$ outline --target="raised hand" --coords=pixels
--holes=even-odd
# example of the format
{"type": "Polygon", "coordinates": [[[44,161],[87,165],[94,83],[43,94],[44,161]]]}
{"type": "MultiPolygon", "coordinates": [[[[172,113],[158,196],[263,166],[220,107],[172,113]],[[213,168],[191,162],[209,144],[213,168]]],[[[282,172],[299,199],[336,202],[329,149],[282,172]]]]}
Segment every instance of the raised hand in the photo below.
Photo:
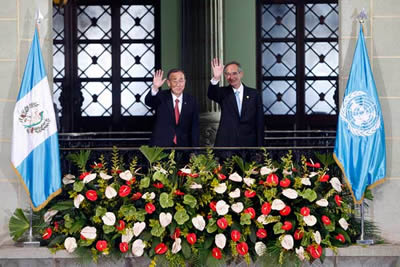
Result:
{"type": "Polygon", "coordinates": [[[163,85],[166,80],[166,78],[163,79],[163,74],[165,73],[161,70],[156,70],[153,78],[153,87],[154,89],[158,89],[163,85]]]}
{"type": "Polygon", "coordinates": [[[213,58],[211,64],[212,65],[213,77],[214,80],[220,80],[224,70],[224,65],[219,61],[221,60],[217,58],[213,58]]]}

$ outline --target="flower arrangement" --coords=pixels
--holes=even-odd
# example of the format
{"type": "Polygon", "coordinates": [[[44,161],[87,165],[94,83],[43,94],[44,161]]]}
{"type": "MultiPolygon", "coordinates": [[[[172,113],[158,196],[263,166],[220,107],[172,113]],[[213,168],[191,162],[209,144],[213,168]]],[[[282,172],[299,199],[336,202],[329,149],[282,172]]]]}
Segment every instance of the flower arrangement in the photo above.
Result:
{"type": "Polygon", "coordinates": [[[143,146],[141,151],[149,162],[147,170],[143,173],[135,157],[126,167],[119,155],[118,150],[114,148],[110,167],[103,156],[87,170],[88,153],[72,154],[69,158],[78,165],[80,172],[78,176],[68,174],[63,177],[63,194],[48,205],[44,214],[41,229],[42,238],[53,251],[63,249],[97,261],[100,256],[124,256],[129,254],[135,257],[147,256],[153,260],[152,265],[165,263],[171,266],[182,266],[186,264],[212,266],[223,264],[228,260],[244,260],[248,263],[271,257],[279,263],[308,261],[323,258],[325,247],[333,248],[351,244],[356,232],[352,225],[353,210],[339,178],[332,176],[328,166],[302,158],[300,163],[293,162],[291,151],[278,162],[273,162],[265,151],[263,164],[244,162],[239,156],[233,156],[220,165],[210,149],[206,154],[193,155],[187,164],[180,166],[175,161],[175,153],[165,154],[162,149],[143,146]]]}

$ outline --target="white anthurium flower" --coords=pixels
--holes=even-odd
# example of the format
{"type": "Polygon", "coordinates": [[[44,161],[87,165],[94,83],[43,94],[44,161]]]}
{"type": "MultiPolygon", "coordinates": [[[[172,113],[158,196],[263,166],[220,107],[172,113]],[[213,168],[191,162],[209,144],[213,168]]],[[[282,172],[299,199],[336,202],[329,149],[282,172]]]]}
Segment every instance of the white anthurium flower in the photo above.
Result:
{"type": "Polygon", "coordinates": [[[305,223],[309,226],[314,226],[317,222],[317,220],[315,216],[313,215],[307,215],[309,216],[304,216],[303,219],[305,223]]]}
{"type": "Polygon", "coordinates": [[[183,173],[189,175],[187,174],[191,174],[191,169],[189,168],[182,168],[179,170],[183,173]]]}
{"type": "Polygon", "coordinates": [[[97,175],[96,173],[93,173],[86,175],[83,180],[83,183],[88,183],[95,179],[97,175]]]}
{"type": "Polygon", "coordinates": [[[77,243],[75,238],[73,237],[67,237],[64,242],[64,246],[68,253],[73,253],[77,247],[77,243]]]}
{"type": "Polygon", "coordinates": [[[313,233],[313,236],[316,243],[319,244],[321,243],[321,235],[319,231],[317,231],[313,233]]]}
{"type": "Polygon", "coordinates": [[[145,228],[146,227],[146,223],[144,222],[136,222],[135,224],[134,222],[133,228],[133,232],[135,237],[139,236],[145,228]]]}
{"type": "Polygon", "coordinates": [[[241,189],[237,188],[235,190],[229,193],[229,196],[234,199],[235,198],[241,197],[240,196],[240,190],[241,189]]]}
{"type": "Polygon", "coordinates": [[[113,198],[117,195],[117,191],[111,186],[107,186],[107,187],[105,191],[105,195],[107,199],[111,199],[113,198]]]}
{"type": "Polygon", "coordinates": [[[267,220],[266,222],[267,216],[263,214],[261,215],[257,218],[257,222],[258,222],[264,225],[267,224],[267,220]]]}
{"type": "Polygon", "coordinates": [[[313,178],[314,176],[318,175],[318,172],[312,172],[309,174],[309,178],[313,178]]]}
{"type": "Polygon", "coordinates": [[[131,174],[130,170],[126,170],[126,171],[120,173],[119,176],[122,179],[126,181],[128,181],[132,179],[133,177],[132,172],[131,174]]]}
{"type": "Polygon", "coordinates": [[[121,238],[121,242],[124,242],[129,243],[132,239],[134,235],[134,231],[133,228],[126,228],[125,230],[125,234],[122,234],[121,238]]]}
{"type": "Polygon", "coordinates": [[[107,212],[102,216],[102,220],[104,224],[110,226],[114,225],[116,221],[116,217],[114,213],[112,212],[107,212]]]}
{"type": "Polygon", "coordinates": [[[200,231],[203,231],[205,227],[206,223],[203,217],[204,216],[198,215],[196,217],[192,218],[192,223],[195,228],[200,231]]]}
{"type": "Polygon", "coordinates": [[[288,189],[284,189],[282,192],[283,195],[290,199],[296,199],[298,196],[298,194],[296,190],[290,188],[288,189]]]}
{"type": "Polygon", "coordinates": [[[340,220],[339,218],[339,222],[338,220],[340,226],[346,231],[347,230],[349,225],[347,221],[343,218],[341,218],[340,220]]]}
{"type": "Polygon", "coordinates": [[[282,172],[282,173],[284,176],[288,176],[292,174],[292,171],[290,171],[286,169],[285,168],[282,172]]]}
{"type": "Polygon", "coordinates": [[[132,245],[132,252],[133,256],[137,257],[141,257],[143,255],[145,246],[144,242],[140,239],[138,239],[134,241],[132,245]]]}
{"type": "Polygon", "coordinates": [[[284,235],[284,236],[281,241],[281,243],[282,247],[286,249],[287,250],[289,250],[293,248],[294,244],[294,240],[292,236],[293,235],[284,235]]]}
{"type": "Polygon", "coordinates": [[[273,200],[271,207],[272,210],[277,210],[279,211],[283,209],[286,205],[283,201],[279,199],[274,199],[276,200],[273,200]]]}
{"type": "Polygon", "coordinates": [[[84,238],[88,239],[93,240],[95,239],[97,235],[96,233],[97,231],[95,227],[87,226],[83,228],[80,233],[84,238]]]}
{"type": "Polygon", "coordinates": [[[168,171],[164,169],[163,168],[158,166],[154,166],[154,168],[155,170],[160,172],[164,174],[168,174],[168,171]]]}
{"type": "Polygon", "coordinates": [[[229,205],[223,200],[219,200],[216,205],[216,210],[218,214],[222,216],[227,214],[229,210],[229,205]]]}
{"type": "Polygon", "coordinates": [[[112,178],[112,176],[110,175],[105,174],[107,173],[101,172],[100,172],[99,176],[104,180],[108,180],[112,178]]]}
{"type": "Polygon", "coordinates": [[[198,184],[194,182],[190,185],[190,189],[202,189],[202,185],[200,184],[198,184]]]}
{"type": "Polygon", "coordinates": [[[301,178],[301,183],[304,185],[310,186],[311,184],[310,178],[301,178]]]}
{"type": "Polygon", "coordinates": [[[341,192],[342,191],[342,187],[341,187],[342,185],[340,181],[337,177],[333,177],[329,182],[330,182],[332,186],[337,192],[341,192]]]}
{"type": "Polygon", "coordinates": [[[82,201],[85,199],[83,195],[81,194],[77,194],[79,195],[75,196],[74,201],[74,206],[78,209],[82,201]]]}
{"type": "Polygon", "coordinates": [[[231,209],[236,213],[238,214],[243,211],[244,207],[243,203],[242,202],[239,202],[235,203],[231,205],[231,209]]]}
{"type": "Polygon", "coordinates": [[[44,214],[43,218],[45,223],[49,223],[54,216],[58,213],[58,210],[54,210],[50,209],[44,214]]]}
{"type": "Polygon", "coordinates": [[[260,174],[263,175],[267,175],[272,173],[276,171],[278,169],[274,168],[272,169],[265,166],[260,169],[260,174]]]}
{"type": "Polygon", "coordinates": [[[226,183],[220,183],[219,185],[214,188],[214,191],[219,194],[223,194],[227,189],[227,187],[226,183]]]}
{"type": "Polygon", "coordinates": [[[301,245],[299,248],[295,248],[296,253],[299,259],[302,261],[305,259],[304,253],[304,249],[301,245]]]}
{"type": "Polygon", "coordinates": [[[316,200],[316,204],[319,206],[323,207],[327,207],[329,204],[329,202],[325,199],[321,199],[317,201],[316,200]]]}
{"type": "Polygon", "coordinates": [[[255,250],[258,256],[261,256],[265,254],[266,250],[266,245],[262,242],[258,241],[260,242],[256,242],[255,245],[255,250]]]}
{"type": "Polygon", "coordinates": [[[149,193],[151,192],[146,192],[146,193],[142,195],[142,199],[149,200],[153,200],[155,197],[155,193],[153,192],[149,193]]]}
{"type": "Polygon", "coordinates": [[[75,181],[76,176],[75,178],[75,176],[71,174],[68,174],[64,176],[62,181],[64,185],[74,183],[75,181]]]}
{"type": "Polygon", "coordinates": [[[181,240],[182,242],[181,238],[176,238],[174,244],[173,242],[171,252],[174,254],[178,253],[181,249],[182,248],[181,245],[181,240]]]}
{"type": "Polygon", "coordinates": [[[244,178],[243,181],[248,187],[249,185],[249,187],[255,183],[255,179],[251,178],[244,178]]]}
{"type": "Polygon", "coordinates": [[[215,243],[218,248],[223,249],[224,249],[224,248],[226,244],[226,238],[224,234],[220,233],[215,236],[215,243]]]}
{"type": "Polygon", "coordinates": [[[237,172],[234,173],[229,175],[229,180],[231,180],[235,182],[242,182],[243,179],[242,178],[237,172]]]}
{"type": "Polygon", "coordinates": [[[161,212],[159,216],[159,219],[161,226],[165,228],[166,227],[172,222],[172,214],[168,212],[168,213],[161,212]]]}

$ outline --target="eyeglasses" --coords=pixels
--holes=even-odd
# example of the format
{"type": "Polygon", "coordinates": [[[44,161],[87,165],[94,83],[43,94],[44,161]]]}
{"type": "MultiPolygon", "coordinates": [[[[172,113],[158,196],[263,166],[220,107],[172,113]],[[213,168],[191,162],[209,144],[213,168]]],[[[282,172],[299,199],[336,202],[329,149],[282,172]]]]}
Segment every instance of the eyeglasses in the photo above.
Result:
{"type": "Polygon", "coordinates": [[[185,82],[185,80],[183,79],[179,79],[181,80],[168,80],[173,84],[184,84],[185,82]]]}
{"type": "Polygon", "coordinates": [[[231,72],[233,73],[228,72],[224,72],[225,75],[228,76],[235,76],[239,75],[239,72],[231,72]]]}

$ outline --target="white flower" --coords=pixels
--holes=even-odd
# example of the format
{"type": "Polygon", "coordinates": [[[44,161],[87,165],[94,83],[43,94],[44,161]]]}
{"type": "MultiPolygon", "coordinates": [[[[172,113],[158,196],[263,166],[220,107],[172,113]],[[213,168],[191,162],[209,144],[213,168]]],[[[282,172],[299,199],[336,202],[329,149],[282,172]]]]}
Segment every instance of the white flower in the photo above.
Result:
{"type": "Polygon", "coordinates": [[[145,246],[144,242],[140,239],[138,239],[134,241],[132,245],[132,252],[133,256],[137,257],[141,257],[143,255],[145,246]]]}
{"type": "Polygon", "coordinates": [[[77,243],[75,238],[73,237],[67,237],[64,242],[64,246],[68,253],[70,253],[74,252],[77,247],[77,243]]]}
{"type": "Polygon", "coordinates": [[[134,235],[134,231],[133,228],[126,228],[125,230],[125,234],[122,234],[121,238],[121,242],[124,242],[129,243],[132,239],[134,235]]]}
{"type": "Polygon", "coordinates": [[[272,169],[269,168],[265,166],[260,169],[260,174],[263,175],[267,175],[276,171],[277,170],[276,168],[272,169]]]}
{"type": "Polygon", "coordinates": [[[229,193],[229,196],[232,198],[236,198],[240,197],[240,190],[241,189],[237,188],[235,190],[229,193]]]}
{"type": "Polygon", "coordinates": [[[104,180],[108,180],[112,178],[112,176],[110,175],[105,174],[107,173],[101,172],[100,172],[99,176],[104,180]]]}
{"type": "Polygon", "coordinates": [[[192,218],[192,223],[195,228],[200,231],[203,231],[205,227],[206,223],[203,217],[204,216],[198,215],[196,217],[192,218]]]}
{"type": "Polygon", "coordinates": [[[78,209],[82,201],[85,199],[83,195],[81,194],[77,194],[79,195],[75,196],[74,201],[74,206],[78,209]]]}
{"type": "Polygon", "coordinates": [[[133,177],[132,172],[131,174],[130,170],[127,170],[119,174],[119,177],[124,180],[127,181],[131,180],[133,177]]]}
{"type": "Polygon", "coordinates": [[[312,226],[316,224],[317,220],[315,216],[313,215],[307,215],[309,216],[304,216],[303,219],[305,223],[309,226],[312,226]]]}
{"type": "Polygon", "coordinates": [[[321,243],[321,236],[319,231],[317,231],[313,233],[313,236],[316,243],[319,244],[321,243]]]}
{"type": "Polygon", "coordinates": [[[318,172],[311,172],[309,175],[310,179],[311,178],[315,176],[318,175],[318,172]]]}
{"type": "Polygon", "coordinates": [[[221,183],[213,189],[215,190],[214,191],[219,194],[223,194],[227,189],[226,183],[221,183]]]}
{"type": "Polygon", "coordinates": [[[198,184],[194,182],[190,185],[191,190],[192,189],[202,189],[202,185],[200,184],[198,184]]]}
{"type": "Polygon", "coordinates": [[[115,217],[114,213],[110,212],[106,212],[105,215],[102,216],[102,220],[105,225],[111,226],[115,224],[116,220],[116,215],[115,217]]]}
{"type": "Polygon", "coordinates": [[[115,189],[111,186],[107,186],[107,187],[105,191],[105,196],[109,199],[111,199],[117,195],[117,193],[115,189]]]}
{"type": "Polygon", "coordinates": [[[290,199],[296,199],[298,196],[298,194],[296,190],[292,189],[288,188],[290,189],[284,189],[282,192],[283,195],[290,199]]]}
{"type": "Polygon", "coordinates": [[[244,209],[244,206],[242,202],[237,202],[239,203],[235,203],[231,205],[231,209],[238,214],[244,209]]]}
{"type": "Polygon", "coordinates": [[[256,242],[255,245],[255,250],[258,256],[262,256],[266,251],[266,245],[262,242],[258,241],[260,242],[256,242]]]}
{"type": "Polygon", "coordinates": [[[282,238],[281,243],[282,247],[286,249],[287,250],[289,250],[293,248],[294,244],[294,240],[292,236],[290,235],[286,235],[282,238]]]}
{"type": "Polygon", "coordinates": [[[339,218],[339,222],[338,220],[340,226],[346,231],[347,230],[349,225],[347,221],[343,218],[341,218],[340,220],[339,218]]]}
{"type": "Polygon", "coordinates": [[[153,200],[155,197],[155,193],[153,192],[149,193],[151,192],[146,192],[146,193],[142,195],[142,199],[149,200],[153,200]]]}
{"type": "Polygon", "coordinates": [[[242,177],[236,172],[234,173],[229,175],[229,180],[231,180],[237,182],[242,182],[242,177]]]}
{"type": "Polygon", "coordinates": [[[309,178],[301,178],[301,183],[304,185],[310,186],[311,184],[311,182],[309,178]]]}
{"type": "Polygon", "coordinates": [[[165,228],[167,226],[172,222],[172,214],[168,212],[168,213],[161,212],[159,216],[159,219],[161,226],[165,228]]]}
{"type": "Polygon", "coordinates": [[[172,244],[172,248],[171,252],[174,254],[178,253],[181,249],[181,238],[176,238],[174,243],[172,244]]]}
{"type": "Polygon", "coordinates": [[[58,210],[54,210],[50,209],[44,214],[44,217],[43,215],[44,221],[45,223],[49,223],[54,216],[58,213],[58,210]]]}
{"type": "Polygon", "coordinates": [[[160,172],[164,174],[168,174],[168,171],[167,171],[161,167],[155,166],[154,167],[155,170],[160,172]]]}
{"type": "Polygon", "coordinates": [[[263,214],[261,215],[257,218],[257,222],[258,222],[264,225],[267,224],[267,220],[266,222],[267,216],[263,214]]]}
{"type": "Polygon", "coordinates": [[[330,182],[332,186],[337,192],[341,192],[342,190],[341,185],[342,185],[340,181],[337,177],[333,177],[329,182],[330,182]]]}
{"type": "Polygon", "coordinates": [[[226,243],[226,238],[224,234],[220,233],[215,236],[215,243],[218,248],[223,249],[225,247],[226,243]]]}
{"type": "Polygon", "coordinates": [[[305,258],[304,253],[304,249],[301,245],[300,247],[295,249],[297,255],[300,260],[303,261],[305,258]]]}
{"type": "Polygon", "coordinates": [[[216,210],[219,216],[220,215],[224,215],[228,213],[229,209],[229,204],[228,206],[224,200],[219,200],[216,205],[216,210]]]}
{"type": "Polygon", "coordinates": [[[243,180],[246,185],[250,187],[250,186],[254,184],[255,180],[256,179],[250,178],[244,178],[243,180]]]}
{"type": "Polygon", "coordinates": [[[283,209],[286,205],[283,201],[279,199],[274,199],[276,200],[273,200],[271,207],[272,210],[277,210],[279,211],[283,209]]]}
{"type": "Polygon", "coordinates": [[[97,231],[95,227],[87,226],[83,228],[80,233],[83,237],[87,239],[94,240],[96,237],[96,231],[97,231]]]}
{"type": "Polygon", "coordinates": [[[191,174],[191,169],[189,168],[181,168],[180,171],[185,174],[187,174],[185,175],[191,174]]]}
{"type": "Polygon", "coordinates": [[[285,169],[282,171],[282,173],[284,176],[288,176],[292,174],[292,171],[289,171],[285,169]]]}
{"type": "Polygon", "coordinates": [[[146,223],[144,222],[135,222],[133,226],[133,232],[135,237],[136,235],[136,237],[140,235],[145,228],[146,227],[146,223]]]}
{"type": "Polygon", "coordinates": [[[86,175],[83,180],[83,183],[88,183],[95,179],[97,175],[95,173],[91,173],[91,174],[86,175]]]}
{"type": "Polygon", "coordinates": [[[75,181],[75,176],[71,174],[68,174],[64,176],[62,182],[63,180],[63,183],[64,185],[74,183],[75,181]]]}
{"type": "Polygon", "coordinates": [[[317,201],[316,200],[316,204],[319,206],[323,207],[327,207],[329,203],[326,199],[321,199],[317,201]]]}

